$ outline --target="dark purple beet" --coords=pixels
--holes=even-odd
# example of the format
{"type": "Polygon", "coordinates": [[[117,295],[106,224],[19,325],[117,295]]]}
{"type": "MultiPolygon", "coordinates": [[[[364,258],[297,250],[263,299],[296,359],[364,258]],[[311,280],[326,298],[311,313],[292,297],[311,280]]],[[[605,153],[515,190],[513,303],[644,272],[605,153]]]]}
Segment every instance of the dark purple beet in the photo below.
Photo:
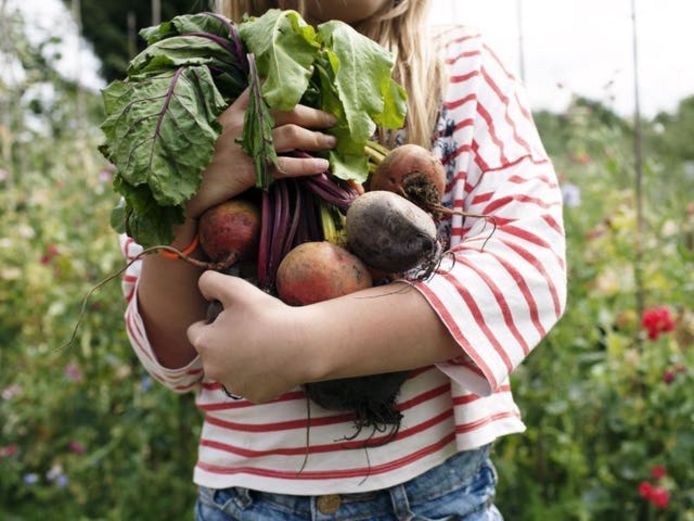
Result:
{"type": "MultiPolygon", "coordinates": [[[[308,397],[322,407],[329,410],[350,411],[355,413],[354,423],[356,430],[355,434],[347,439],[352,439],[359,435],[363,428],[371,428],[375,432],[382,432],[389,431],[387,438],[380,444],[385,444],[393,439],[399,431],[402,415],[396,408],[396,399],[401,386],[409,376],[410,370],[388,373],[304,384],[304,389],[308,397]]],[[[367,440],[367,445],[371,446],[367,440]]]]}

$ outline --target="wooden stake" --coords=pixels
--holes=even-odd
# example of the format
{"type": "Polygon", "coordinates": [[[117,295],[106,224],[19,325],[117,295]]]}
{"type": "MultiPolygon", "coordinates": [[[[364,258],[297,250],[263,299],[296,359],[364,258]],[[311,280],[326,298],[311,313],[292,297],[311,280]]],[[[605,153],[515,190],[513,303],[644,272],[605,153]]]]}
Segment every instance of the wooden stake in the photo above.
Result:
{"type": "MultiPolygon", "coordinates": [[[[633,78],[634,84],[634,156],[636,211],[637,227],[635,241],[635,254],[634,271],[636,290],[636,303],[637,317],[641,318],[645,308],[645,293],[643,279],[643,236],[644,230],[643,201],[643,146],[638,67],[638,48],[636,6],[636,0],[631,0],[632,22],[633,33],[632,44],[634,74],[633,78]]],[[[641,333],[637,333],[637,344],[641,345],[642,341],[641,333]]]]}

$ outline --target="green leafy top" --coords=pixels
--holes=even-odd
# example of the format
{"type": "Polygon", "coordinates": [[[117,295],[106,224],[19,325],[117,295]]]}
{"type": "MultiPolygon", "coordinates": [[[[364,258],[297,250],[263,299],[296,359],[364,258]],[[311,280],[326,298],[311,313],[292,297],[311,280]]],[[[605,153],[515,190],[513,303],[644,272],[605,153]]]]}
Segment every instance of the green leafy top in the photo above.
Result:
{"type": "Polygon", "coordinates": [[[317,30],[305,22],[296,11],[275,9],[258,18],[248,18],[237,27],[221,16],[210,13],[180,16],[140,32],[150,46],[131,61],[126,80],[112,82],[102,93],[107,117],[101,126],[106,139],[100,150],[118,167],[113,187],[125,200],[114,210],[112,221],[115,228],[127,232],[143,246],[171,243],[173,225],[184,220],[186,204],[198,190],[204,170],[211,160],[221,129],[216,118],[247,87],[251,87],[251,99],[240,141],[243,149],[254,159],[258,187],[265,188],[273,181],[268,171],[278,160],[272,143],[273,120],[269,109],[290,110],[301,102],[332,113],[339,121],[331,131],[338,139],[337,146],[329,155],[333,174],[343,179],[365,180],[369,172],[364,147],[378,126],[397,129],[404,124],[406,95],[402,87],[392,80],[393,59],[390,53],[342,22],[332,21],[320,25],[317,30]]]}

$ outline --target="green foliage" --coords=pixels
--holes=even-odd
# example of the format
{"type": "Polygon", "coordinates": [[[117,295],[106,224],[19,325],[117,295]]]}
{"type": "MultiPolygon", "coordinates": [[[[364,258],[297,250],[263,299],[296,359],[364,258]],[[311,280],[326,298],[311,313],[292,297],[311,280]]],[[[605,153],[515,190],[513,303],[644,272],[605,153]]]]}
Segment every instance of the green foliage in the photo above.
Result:
{"type": "Polygon", "coordinates": [[[94,153],[95,137],[58,139],[34,134],[30,140],[12,146],[21,158],[21,171],[3,163],[0,168],[13,176],[10,187],[5,179],[0,194],[0,216],[4,224],[0,238],[0,343],[0,447],[14,454],[0,457],[0,518],[8,520],[31,520],[45,518],[47,511],[52,519],[175,519],[190,507],[193,494],[190,483],[199,419],[188,396],[182,399],[151,385],[129,346],[122,327],[123,298],[115,280],[94,295],[89,303],[75,343],[61,350],[60,346],[70,337],[78,317],[81,299],[95,284],[124,265],[114,233],[108,227],[109,208],[115,202],[109,186],[110,172],[94,153]],[[144,490],[166,500],[153,502],[141,496],[144,490]]]}
{"type": "Polygon", "coordinates": [[[65,520],[180,519],[190,509],[195,494],[190,484],[200,420],[190,396],[178,397],[151,383],[130,348],[122,326],[124,303],[117,280],[93,294],[74,344],[60,348],[70,337],[78,317],[82,298],[95,284],[124,265],[114,233],[108,228],[109,209],[115,202],[110,185],[112,172],[95,151],[101,137],[93,123],[102,117],[97,96],[80,92],[50,71],[34,65],[42,61],[37,49],[21,41],[18,30],[16,56],[27,74],[23,83],[0,86],[0,218],[3,224],[0,234],[0,450],[0,519],[9,521],[50,519],[65,520]],[[49,81],[56,88],[53,97],[44,100],[46,110],[39,115],[25,111],[35,87],[49,81]]]}

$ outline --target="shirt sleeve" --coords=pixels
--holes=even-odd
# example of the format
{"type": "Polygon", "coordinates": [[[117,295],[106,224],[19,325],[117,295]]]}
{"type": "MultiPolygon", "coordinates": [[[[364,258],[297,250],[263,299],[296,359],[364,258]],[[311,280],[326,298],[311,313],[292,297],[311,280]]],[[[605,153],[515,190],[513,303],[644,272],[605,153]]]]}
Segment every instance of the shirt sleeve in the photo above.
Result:
{"type": "Polygon", "coordinates": [[[120,234],[119,239],[121,250],[127,262],[131,263],[125,272],[122,279],[122,288],[127,304],[124,316],[127,334],[134,351],[147,372],[156,380],[177,393],[183,393],[191,391],[197,388],[203,377],[202,362],[199,355],[184,367],[172,369],[161,365],[148,339],[144,323],[138,309],[137,289],[141,270],[142,260],[136,259],[138,254],[142,252],[142,247],[131,238],[120,234]]]}
{"type": "Polygon", "coordinates": [[[553,167],[544,150],[526,102],[522,85],[508,72],[480,35],[465,32],[451,35],[446,57],[450,78],[440,124],[441,134],[435,148],[447,168],[448,184],[443,203],[452,209],[487,217],[467,217],[455,215],[441,226],[450,242],[448,252],[435,275],[414,285],[427,300],[461,348],[461,356],[437,366],[450,377],[476,394],[489,395],[506,383],[511,373],[552,328],[564,311],[566,296],[565,243],[562,213],[562,200],[553,167]]]}

